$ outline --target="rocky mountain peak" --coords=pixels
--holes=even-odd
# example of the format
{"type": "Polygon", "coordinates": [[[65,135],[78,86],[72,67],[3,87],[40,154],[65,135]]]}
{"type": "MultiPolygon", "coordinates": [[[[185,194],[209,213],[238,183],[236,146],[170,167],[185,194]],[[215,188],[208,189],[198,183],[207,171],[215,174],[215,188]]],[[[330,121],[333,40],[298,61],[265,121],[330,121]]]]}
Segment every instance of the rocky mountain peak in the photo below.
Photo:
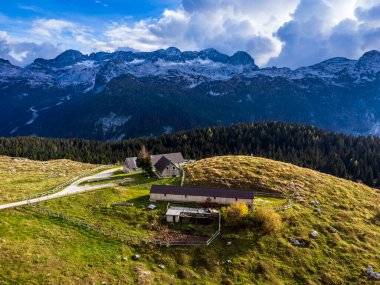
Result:
{"type": "Polygon", "coordinates": [[[55,58],[54,60],[54,64],[58,67],[60,67],[70,65],[82,60],[86,58],[87,56],[84,55],[80,52],[76,50],[66,50],[55,58]]]}
{"type": "Polygon", "coordinates": [[[1,58],[0,59],[0,64],[3,65],[12,65],[9,60],[8,60],[1,58]]]}
{"type": "Polygon", "coordinates": [[[228,56],[217,51],[217,50],[213,48],[209,48],[199,52],[200,57],[203,59],[207,59],[211,60],[215,62],[227,63],[229,59],[229,57],[228,56]]]}
{"type": "Polygon", "coordinates": [[[252,57],[246,52],[242,51],[239,51],[237,52],[231,56],[228,62],[229,63],[235,65],[254,65],[254,61],[252,57]]]}

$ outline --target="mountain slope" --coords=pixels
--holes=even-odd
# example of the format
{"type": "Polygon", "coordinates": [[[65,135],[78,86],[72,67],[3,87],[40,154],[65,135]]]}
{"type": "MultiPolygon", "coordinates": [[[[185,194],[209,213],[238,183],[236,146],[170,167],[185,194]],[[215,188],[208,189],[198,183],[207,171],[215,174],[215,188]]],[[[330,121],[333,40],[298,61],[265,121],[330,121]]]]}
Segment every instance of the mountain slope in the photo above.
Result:
{"type": "Polygon", "coordinates": [[[238,122],[269,121],[273,120],[314,125],[325,129],[353,134],[380,135],[380,101],[378,96],[380,89],[380,53],[376,51],[367,52],[357,60],[334,58],[315,65],[294,70],[276,67],[259,69],[250,55],[240,51],[231,56],[224,55],[213,49],[207,49],[199,52],[181,51],[173,47],[152,52],[122,52],[106,53],[102,52],[86,55],[74,50],[66,51],[53,60],[36,59],[34,63],[24,68],[17,67],[4,60],[0,60],[0,136],[32,135],[54,137],[76,137],[105,140],[117,140],[138,136],[143,136],[212,125],[227,125],[238,122]]]}
{"type": "MultiPolygon", "coordinates": [[[[221,156],[198,161],[187,166],[187,183],[191,185],[239,188],[277,192],[293,197],[293,208],[280,212],[284,226],[278,235],[257,237],[247,240],[239,233],[231,234],[231,238],[236,238],[234,249],[224,248],[227,257],[238,246],[243,248],[238,256],[234,256],[233,265],[230,272],[234,272],[233,278],[244,276],[255,282],[282,284],[371,284],[367,277],[362,274],[362,269],[370,265],[375,266],[378,272],[380,268],[379,246],[380,234],[380,192],[366,186],[289,164],[261,158],[244,156],[221,156]],[[312,243],[306,248],[291,245],[287,238],[306,239],[312,243]],[[262,277],[254,277],[244,270],[261,270],[262,277]],[[311,238],[310,234],[314,229],[319,233],[316,239],[311,238]]],[[[257,207],[270,207],[271,202],[262,204],[259,197],[255,197],[257,207]]],[[[251,237],[252,233],[247,232],[245,238],[251,237]]]]}

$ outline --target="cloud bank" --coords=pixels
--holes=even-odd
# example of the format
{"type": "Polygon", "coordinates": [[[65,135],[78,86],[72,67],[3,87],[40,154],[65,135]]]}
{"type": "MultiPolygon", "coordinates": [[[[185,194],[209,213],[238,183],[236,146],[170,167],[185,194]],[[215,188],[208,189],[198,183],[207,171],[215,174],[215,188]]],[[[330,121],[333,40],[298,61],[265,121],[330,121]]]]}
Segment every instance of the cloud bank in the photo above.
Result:
{"type": "Polygon", "coordinates": [[[183,0],[181,5],[175,9],[166,9],[159,17],[140,20],[118,21],[114,19],[98,27],[91,27],[85,22],[73,22],[66,19],[36,19],[26,29],[31,33],[27,40],[19,39],[6,31],[0,32],[0,57],[6,58],[19,65],[30,63],[35,57],[54,57],[62,50],[74,47],[84,52],[121,50],[128,48],[146,51],[175,46],[183,50],[197,50],[212,47],[229,55],[240,49],[249,52],[259,66],[287,66],[293,68],[313,64],[332,57],[339,56],[356,58],[366,51],[380,48],[380,4],[378,0],[207,0],[183,0]]]}

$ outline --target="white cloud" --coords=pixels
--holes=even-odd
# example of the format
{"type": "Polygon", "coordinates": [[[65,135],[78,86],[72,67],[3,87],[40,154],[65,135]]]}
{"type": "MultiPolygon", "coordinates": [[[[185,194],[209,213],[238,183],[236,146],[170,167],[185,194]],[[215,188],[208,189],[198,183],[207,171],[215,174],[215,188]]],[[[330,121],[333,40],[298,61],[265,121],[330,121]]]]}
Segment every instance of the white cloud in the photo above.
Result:
{"type": "Polygon", "coordinates": [[[4,31],[0,31],[0,57],[8,60],[13,64],[22,66],[31,63],[35,59],[39,57],[48,58],[52,58],[56,56],[62,51],[53,45],[49,43],[36,43],[30,42],[18,41],[10,36],[4,31]]]}
{"type": "Polygon", "coordinates": [[[31,30],[29,31],[33,34],[36,34],[45,37],[50,38],[55,35],[56,36],[60,36],[64,30],[69,29],[75,28],[75,24],[71,22],[62,20],[50,19],[41,19],[34,21],[32,25],[33,26],[31,30]]]}
{"type": "Polygon", "coordinates": [[[379,23],[380,10],[379,6],[371,6],[368,2],[351,0],[302,0],[292,16],[292,20],[287,22],[277,31],[276,35],[284,44],[280,54],[271,60],[270,64],[282,66],[296,67],[313,64],[332,57],[341,56],[351,58],[358,58],[366,51],[380,48],[380,21],[379,23]]]}
{"type": "Polygon", "coordinates": [[[110,46],[127,46],[142,50],[151,50],[175,45],[181,49],[201,49],[213,47],[230,55],[238,50],[244,50],[254,55],[256,61],[260,64],[266,63],[271,57],[275,56],[280,52],[282,43],[274,36],[275,31],[286,21],[290,20],[290,14],[297,6],[298,0],[279,1],[275,0],[260,1],[256,0],[231,1],[223,0],[184,0],[182,6],[175,10],[165,10],[159,19],[148,19],[130,24],[114,24],[108,27],[104,35],[109,38],[110,46]]]}
{"type": "MultiPolygon", "coordinates": [[[[229,54],[242,50],[249,52],[260,66],[275,65],[297,67],[318,62],[334,56],[342,56],[356,58],[369,49],[380,49],[380,0],[212,0],[182,0],[182,4],[176,9],[167,9],[156,18],[148,18],[136,21],[129,17],[124,17],[113,22],[106,21],[97,25],[81,22],[73,22],[62,19],[38,19],[27,26],[25,21],[25,30],[30,32],[22,38],[17,38],[11,32],[0,34],[0,41],[8,43],[18,43],[18,48],[6,46],[0,48],[0,56],[6,52],[13,62],[29,62],[32,54],[37,53],[32,45],[30,51],[22,49],[33,43],[38,46],[49,41],[51,55],[58,50],[73,48],[86,53],[94,51],[112,51],[127,47],[137,50],[148,51],[175,46],[183,50],[198,50],[212,47],[222,52],[229,54]]],[[[101,6],[105,1],[93,0],[101,6]]]]}

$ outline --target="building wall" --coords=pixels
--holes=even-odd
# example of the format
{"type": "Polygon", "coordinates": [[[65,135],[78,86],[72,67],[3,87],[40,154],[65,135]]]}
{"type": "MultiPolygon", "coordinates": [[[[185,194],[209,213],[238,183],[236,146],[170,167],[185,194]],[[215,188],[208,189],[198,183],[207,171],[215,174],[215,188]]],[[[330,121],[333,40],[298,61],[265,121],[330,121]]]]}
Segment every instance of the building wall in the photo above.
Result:
{"type": "Polygon", "coordinates": [[[180,171],[179,170],[174,164],[170,164],[167,168],[166,167],[162,173],[160,173],[161,178],[162,177],[171,177],[175,176],[176,177],[180,175],[180,171]]]}
{"type": "Polygon", "coordinates": [[[168,215],[166,216],[167,222],[174,222],[172,223],[176,222],[179,222],[180,218],[180,216],[176,216],[168,215]]]}
{"type": "Polygon", "coordinates": [[[205,203],[208,198],[210,198],[211,202],[214,203],[228,205],[233,203],[237,201],[242,201],[246,203],[247,205],[251,205],[253,204],[253,200],[249,199],[243,199],[227,198],[217,197],[216,196],[214,200],[214,197],[202,196],[192,196],[180,195],[166,194],[168,195],[152,193],[150,195],[150,199],[154,201],[167,201],[186,202],[190,202],[205,203]]]}

